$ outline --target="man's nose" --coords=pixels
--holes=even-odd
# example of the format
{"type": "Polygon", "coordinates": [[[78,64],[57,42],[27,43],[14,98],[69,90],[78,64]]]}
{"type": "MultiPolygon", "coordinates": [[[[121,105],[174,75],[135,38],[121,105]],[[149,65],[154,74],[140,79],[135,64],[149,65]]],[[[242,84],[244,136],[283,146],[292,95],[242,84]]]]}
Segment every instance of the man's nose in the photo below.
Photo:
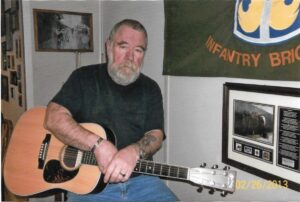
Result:
{"type": "Polygon", "coordinates": [[[133,50],[129,50],[131,49],[127,50],[126,55],[125,55],[127,60],[133,61],[134,57],[134,53],[133,50]]]}

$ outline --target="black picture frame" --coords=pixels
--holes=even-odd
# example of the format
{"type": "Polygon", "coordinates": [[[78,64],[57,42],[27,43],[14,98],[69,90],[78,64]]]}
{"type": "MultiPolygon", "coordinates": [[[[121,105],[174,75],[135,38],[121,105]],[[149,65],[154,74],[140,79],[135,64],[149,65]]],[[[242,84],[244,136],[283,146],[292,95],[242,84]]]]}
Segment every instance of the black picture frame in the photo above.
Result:
{"type": "Polygon", "coordinates": [[[16,9],[16,11],[11,11],[11,31],[14,32],[18,30],[19,30],[19,13],[16,9]]]}
{"type": "Polygon", "coordinates": [[[10,84],[16,86],[18,85],[18,78],[17,71],[10,71],[10,84]]]}
{"type": "Polygon", "coordinates": [[[87,13],[64,11],[51,10],[37,9],[33,9],[34,22],[35,42],[35,51],[57,51],[80,52],[93,52],[93,22],[91,13],[87,13]]]}
{"type": "Polygon", "coordinates": [[[1,99],[7,101],[8,103],[9,99],[9,86],[8,77],[5,75],[1,75],[1,99]]]}
{"type": "Polygon", "coordinates": [[[6,21],[5,17],[6,19],[5,14],[5,1],[3,0],[1,0],[1,36],[5,36],[6,32],[6,21]]]}
{"type": "Polygon", "coordinates": [[[234,83],[225,83],[223,86],[223,109],[222,154],[222,162],[267,180],[266,183],[259,182],[259,187],[269,189],[275,186],[283,188],[288,188],[300,192],[300,152],[299,148],[300,142],[300,88],[299,88],[234,83]]]}
{"type": "Polygon", "coordinates": [[[1,47],[2,51],[1,49],[2,53],[1,51],[2,58],[1,62],[2,66],[2,70],[6,71],[7,69],[7,61],[6,46],[6,42],[2,42],[1,45],[1,47]]]}
{"type": "Polygon", "coordinates": [[[13,38],[12,21],[11,10],[9,9],[5,11],[4,15],[5,19],[4,18],[5,22],[5,29],[6,45],[6,51],[12,51],[13,49],[13,38]]]}

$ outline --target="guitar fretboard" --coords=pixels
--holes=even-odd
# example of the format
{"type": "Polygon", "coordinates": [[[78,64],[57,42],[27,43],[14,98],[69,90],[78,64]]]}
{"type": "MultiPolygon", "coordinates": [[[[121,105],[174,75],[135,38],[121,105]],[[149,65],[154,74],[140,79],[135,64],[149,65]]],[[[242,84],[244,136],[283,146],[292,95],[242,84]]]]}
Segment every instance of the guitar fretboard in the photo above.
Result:
{"type": "MultiPolygon", "coordinates": [[[[144,160],[138,160],[135,167],[133,172],[138,173],[152,175],[157,176],[171,178],[183,180],[187,180],[188,176],[188,171],[189,169],[185,167],[181,167],[164,164],[158,163],[152,161],[144,160]]],[[[83,152],[83,156],[82,161],[83,164],[96,165],[97,165],[97,162],[94,155],[90,152],[83,152]]]]}
{"type": "Polygon", "coordinates": [[[183,180],[187,180],[188,174],[188,168],[183,167],[179,167],[165,164],[158,163],[151,161],[143,160],[139,160],[137,163],[135,169],[134,167],[134,172],[139,173],[152,175],[170,178],[180,179],[183,180]]]}

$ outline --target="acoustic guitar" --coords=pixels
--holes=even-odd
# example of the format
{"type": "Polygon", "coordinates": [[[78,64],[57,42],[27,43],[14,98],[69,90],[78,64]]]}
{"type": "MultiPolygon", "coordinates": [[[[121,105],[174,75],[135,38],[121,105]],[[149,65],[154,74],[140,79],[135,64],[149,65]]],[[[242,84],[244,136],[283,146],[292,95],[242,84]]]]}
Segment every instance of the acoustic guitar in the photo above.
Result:
{"type": "MultiPolygon", "coordinates": [[[[70,191],[79,194],[86,194],[96,192],[100,192],[106,185],[103,181],[104,176],[100,171],[93,153],[86,151],[82,151],[70,146],[64,144],[42,126],[45,114],[45,107],[36,107],[25,112],[18,121],[14,129],[8,148],[5,159],[4,168],[4,178],[7,188],[13,193],[20,196],[31,196],[57,189],[61,190],[70,191]]],[[[204,168],[203,167],[193,168],[163,164],[145,160],[139,160],[136,164],[134,171],[136,173],[158,176],[165,178],[191,182],[200,186],[207,187],[226,192],[235,192],[236,171],[228,170],[204,168]]],[[[95,123],[83,123],[82,126],[88,130],[114,143],[114,135],[110,130],[95,123]]]]}

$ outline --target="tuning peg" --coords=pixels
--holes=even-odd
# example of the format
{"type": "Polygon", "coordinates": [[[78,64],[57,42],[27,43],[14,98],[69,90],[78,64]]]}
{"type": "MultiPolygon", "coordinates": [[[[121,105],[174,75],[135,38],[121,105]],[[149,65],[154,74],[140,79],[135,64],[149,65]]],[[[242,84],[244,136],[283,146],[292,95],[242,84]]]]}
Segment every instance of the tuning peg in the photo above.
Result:
{"type": "Polygon", "coordinates": [[[226,191],[221,191],[221,195],[222,197],[226,197],[227,193],[226,191]]]}
{"type": "Polygon", "coordinates": [[[222,169],[226,171],[229,170],[230,170],[230,166],[226,166],[222,169]]]}
{"type": "Polygon", "coordinates": [[[217,169],[218,167],[218,165],[216,164],[212,166],[212,169],[217,169]]]}
{"type": "Polygon", "coordinates": [[[203,191],[203,187],[202,186],[198,186],[200,187],[197,189],[197,192],[201,193],[203,191]]]}
{"type": "Polygon", "coordinates": [[[200,166],[201,168],[205,168],[206,167],[206,163],[201,163],[200,166]]]}
{"type": "Polygon", "coordinates": [[[215,190],[216,189],[211,188],[208,193],[212,195],[213,193],[214,195],[215,190]]]}

